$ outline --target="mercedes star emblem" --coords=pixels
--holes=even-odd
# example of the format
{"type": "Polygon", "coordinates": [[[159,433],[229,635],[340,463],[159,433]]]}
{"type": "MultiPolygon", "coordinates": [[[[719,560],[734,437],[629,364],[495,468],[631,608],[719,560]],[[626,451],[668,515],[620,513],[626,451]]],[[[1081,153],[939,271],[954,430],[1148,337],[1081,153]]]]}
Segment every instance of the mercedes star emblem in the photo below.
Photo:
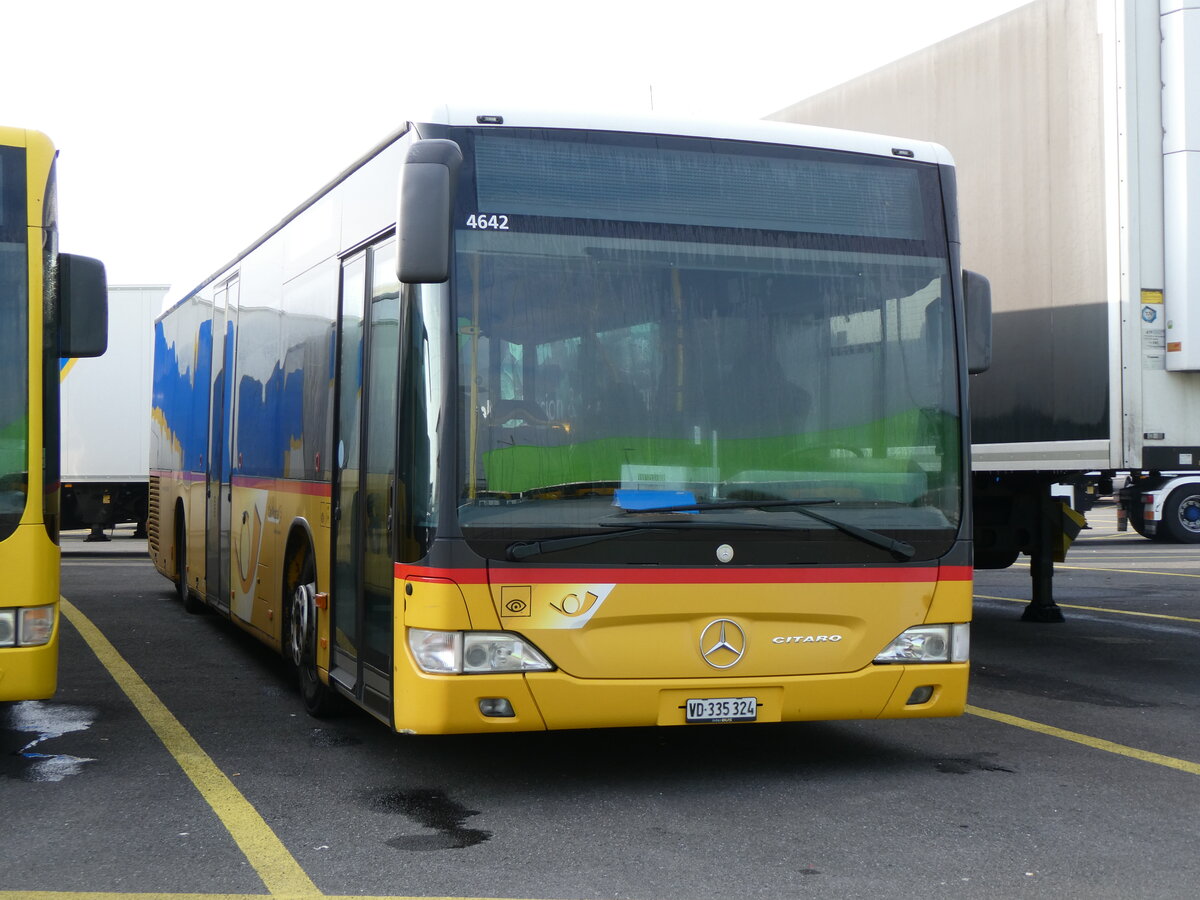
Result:
{"type": "Polygon", "coordinates": [[[700,637],[700,652],[705,661],[711,666],[718,669],[727,669],[737,664],[742,658],[746,649],[746,637],[742,628],[731,620],[722,618],[710,622],[703,630],[700,637]]]}

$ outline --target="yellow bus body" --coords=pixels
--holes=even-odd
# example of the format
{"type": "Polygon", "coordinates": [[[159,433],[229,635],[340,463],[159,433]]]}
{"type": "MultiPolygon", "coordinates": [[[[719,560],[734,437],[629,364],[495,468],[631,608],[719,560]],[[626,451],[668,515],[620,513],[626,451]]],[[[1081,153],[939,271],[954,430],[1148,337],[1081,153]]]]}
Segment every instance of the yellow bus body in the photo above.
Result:
{"type": "Polygon", "coordinates": [[[21,524],[14,534],[0,544],[0,571],[6,573],[5,590],[0,599],[1,607],[53,607],[54,623],[51,641],[41,646],[0,648],[0,701],[48,699],[56,692],[59,649],[59,547],[50,541],[42,522],[21,524]]]}
{"type": "MultiPolygon", "coordinates": [[[[404,734],[446,734],[685,724],[685,700],[756,695],[759,723],[848,719],[953,717],[962,714],[967,698],[969,663],[877,665],[872,657],[904,630],[918,624],[971,621],[971,569],[932,563],[925,567],[738,570],[556,569],[523,571],[488,569],[443,570],[397,564],[394,586],[393,727],[404,734]],[[420,671],[406,642],[408,629],[511,631],[531,640],[556,663],[555,671],[522,674],[433,675],[420,671]],[[747,634],[748,662],[724,673],[707,666],[699,653],[697,637],[707,623],[724,617],[738,621],[747,634]],[[515,715],[491,718],[480,713],[480,699],[507,698],[515,715]],[[917,688],[932,688],[928,699],[910,703],[917,688]],[[503,580],[507,571],[521,580],[503,580]]],[[[287,523],[307,522],[318,559],[328,558],[330,534],[330,500],[318,487],[279,482],[234,488],[230,534],[230,622],[282,650],[282,585],[287,523]]],[[[196,484],[166,472],[155,475],[164,510],[195,493],[196,484]]],[[[318,673],[328,681],[333,637],[328,610],[320,609],[316,625],[318,673]]],[[[153,562],[164,575],[172,573],[174,547],[164,539],[152,547],[153,562]]],[[[188,581],[200,593],[206,584],[203,555],[189,551],[188,581]]],[[[203,504],[193,502],[201,515],[188,539],[189,547],[203,547],[203,504]]],[[[328,566],[318,566],[317,591],[329,592],[328,566]]]]}
{"type": "Polygon", "coordinates": [[[53,696],[57,685],[60,551],[43,522],[45,433],[43,421],[42,365],[43,351],[43,224],[45,215],[46,189],[56,152],[50,140],[39,132],[0,126],[0,145],[24,148],[26,158],[28,310],[28,444],[26,505],[20,523],[6,539],[0,541],[0,571],[5,574],[5,590],[0,595],[0,608],[53,606],[54,626],[50,642],[36,647],[0,647],[0,701],[43,699],[53,696]]]}
{"type": "MultiPolygon", "coordinates": [[[[392,198],[417,191],[419,169],[455,146],[476,156],[456,179],[481,197],[469,171],[505,173],[509,152],[577,162],[582,141],[545,135],[588,129],[572,115],[506,123],[485,117],[404,127],[158,318],[155,324],[155,383],[151,433],[149,552],[158,571],[175,582],[189,612],[210,608],[279,651],[297,671],[304,706],[322,716],[330,699],[346,698],[402,733],[437,734],[722,722],[956,716],[966,707],[972,576],[962,433],[966,373],[954,324],[962,306],[952,228],[945,232],[950,163],[933,145],[899,163],[889,138],[752,131],[802,172],[861,153],[864,184],[902,192],[908,212],[897,221],[799,221],[795,248],[738,203],[713,213],[715,226],[747,236],[693,237],[675,209],[628,220],[648,231],[626,236],[622,211],[569,209],[532,191],[510,201],[533,210],[525,224],[456,207],[428,228],[453,234],[452,276],[406,268],[405,233],[392,198]],[[801,306],[787,291],[812,301],[812,322],[793,322],[789,346],[839,363],[782,375],[783,382],[825,385],[821,422],[712,425],[754,392],[747,376],[723,375],[729,409],[719,409],[706,377],[722,349],[801,306]],[[835,408],[839,390],[866,396],[913,359],[919,396],[896,394],[844,417],[835,408]],[[842,503],[855,510],[844,523],[810,512],[772,522],[748,512],[764,496],[764,505],[842,503]],[[625,375],[648,360],[671,361],[661,378],[630,393],[604,387],[618,349],[625,375]],[[724,623],[742,637],[743,650],[733,662],[715,661],[704,637],[724,623]],[[740,519],[657,523],[652,516],[720,509],[712,494],[749,514],[740,519]],[[655,547],[595,543],[644,531],[678,532],[655,547]],[[759,291],[781,310],[718,316],[759,291]],[[859,257],[880,269],[871,302],[862,307],[859,257]],[[619,496],[647,486],[664,504],[623,506],[619,496]],[[539,320],[565,304],[579,304],[580,315],[543,328],[539,320]],[[710,272],[743,271],[744,280],[710,292],[710,272]],[[650,399],[680,422],[660,431],[650,422],[650,399]],[[646,420],[627,424],[616,399],[643,406],[646,420]],[[531,515],[540,502],[562,501],[571,514],[531,515]],[[745,712],[706,711],[711,700],[744,701],[745,712]],[[843,307],[830,301],[840,278],[855,286],[843,307]],[[530,501],[527,520],[488,515],[530,501]],[[584,234],[538,221],[581,218],[584,234]],[[525,409],[539,383],[547,386],[544,409],[525,409]],[[471,669],[467,646],[497,654],[471,669]],[[758,283],[786,247],[778,278],[758,283]],[[732,545],[703,543],[728,526],[732,545]],[[887,325],[904,304],[905,327],[887,325]],[[628,291],[617,272],[642,280],[628,291]]],[[[666,180],[690,203],[692,162],[713,152],[664,149],[666,180]]],[[[611,141],[619,165],[643,166],[660,122],[611,141]]],[[[740,141],[727,157],[754,156],[746,129],[703,135],[680,123],[671,139],[740,141]]],[[[607,191],[616,182],[605,159],[588,176],[607,191]]],[[[753,358],[736,370],[757,377],[764,368],[753,358]]]]}
{"type": "Polygon", "coordinates": [[[784,569],[717,580],[713,571],[696,572],[691,582],[677,570],[648,582],[639,570],[581,570],[590,580],[606,576],[624,583],[546,580],[543,584],[466,584],[460,573],[397,569],[395,728],[410,733],[449,733],[685,724],[685,700],[756,695],[760,722],[868,718],[960,716],[966,703],[969,664],[875,665],[872,658],[898,634],[914,624],[969,621],[971,603],[970,569],[930,566],[922,580],[912,580],[911,570],[893,570],[898,580],[888,581],[887,569],[861,581],[863,570],[801,570],[789,578],[784,569]],[[408,627],[442,630],[509,630],[528,638],[558,664],[553,672],[497,675],[430,675],[417,668],[405,639],[408,627]],[[702,661],[697,639],[707,623],[722,619],[736,620],[746,633],[747,663],[722,673],[702,661]],[[482,715],[478,701],[487,698],[509,699],[516,715],[505,718],[482,715]],[[931,687],[929,698],[912,704],[914,690],[931,687]],[[515,597],[519,601],[512,616],[504,608],[515,597]]]}

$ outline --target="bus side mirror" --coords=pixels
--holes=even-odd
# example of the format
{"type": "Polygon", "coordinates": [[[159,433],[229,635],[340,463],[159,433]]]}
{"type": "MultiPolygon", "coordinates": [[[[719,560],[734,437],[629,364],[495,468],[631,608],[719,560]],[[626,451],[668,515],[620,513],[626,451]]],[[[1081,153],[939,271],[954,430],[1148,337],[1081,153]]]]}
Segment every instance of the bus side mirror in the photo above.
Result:
{"type": "Polygon", "coordinates": [[[106,275],[103,263],[93,258],[64,253],[58,255],[58,280],[59,318],[58,355],[62,358],[83,358],[102,356],[107,348],[108,315],[106,275]]]}
{"type": "Polygon", "coordinates": [[[451,226],[454,188],[463,153],[455,142],[443,139],[415,140],[409,145],[400,169],[397,220],[397,275],[400,282],[408,284],[441,283],[449,279],[451,226]]]}
{"type": "Polygon", "coordinates": [[[963,270],[963,280],[965,307],[967,365],[969,374],[979,374],[990,369],[992,350],[992,318],[990,284],[987,278],[975,272],[963,270]]]}

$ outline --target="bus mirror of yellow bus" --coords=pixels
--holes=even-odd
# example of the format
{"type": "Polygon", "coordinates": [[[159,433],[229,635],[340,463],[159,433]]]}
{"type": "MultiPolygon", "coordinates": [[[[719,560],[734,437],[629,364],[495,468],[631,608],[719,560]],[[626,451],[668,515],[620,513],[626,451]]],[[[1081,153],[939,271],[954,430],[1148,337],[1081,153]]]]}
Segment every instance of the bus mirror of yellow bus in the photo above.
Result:
{"type": "Polygon", "coordinates": [[[66,358],[97,357],[103,355],[107,348],[108,316],[106,277],[103,263],[96,259],[70,254],[58,254],[59,317],[59,357],[66,358]]]}
{"type": "Polygon", "coordinates": [[[965,316],[967,357],[969,374],[977,374],[987,371],[990,367],[992,351],[992,311],[990,283],[986,277],[978,273],[964,270],[962,275],[965,301],[965,316]]]}
{"type": "Polygon", "coordinates": [[[445,282],[449,278],[451,217],[457,173],[462,161],[462,151],[455,142],[443,139],[424,139],[415,141],[408,146],[399,177],[397,221],[397,277],[404,284],[428,284],[445,282]]]}

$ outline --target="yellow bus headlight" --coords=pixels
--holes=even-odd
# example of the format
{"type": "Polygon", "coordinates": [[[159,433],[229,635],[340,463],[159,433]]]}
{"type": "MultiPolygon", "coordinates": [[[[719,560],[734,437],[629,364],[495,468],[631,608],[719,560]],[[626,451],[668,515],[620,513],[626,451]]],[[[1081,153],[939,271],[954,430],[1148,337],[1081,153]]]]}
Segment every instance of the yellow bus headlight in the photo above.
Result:
{"type": "Polygon", "coordinates": [[[41,606],[43,607],[23,608],[19,612],[18,644],[22,646],[38,646],[48,644],[53,634],[55,611],[53,606],[41,606]]]}
{"type": "Polygon", "coordinates": [[[891,642],[875,659],[874,663],[931,663],[966,662],[969,658],[969,623],[928,625],[914,627],[906,630],[891,642]]]}
{"type": "Polygon", "coordinates": [[[415,661],[422,670],[431,674],[485,674],[552,670],[553,666],[532,644],[517,635],[508,633],[444,631],[410,628],[408,632],[408,642],[415,661]]]}
{"type": "Polygon", "coordinates": [[[10,608],[0,610],[0,647],[37,646],[48,644],[53,635],[55,611],[53,606],[24,608],[10,608]]]}

